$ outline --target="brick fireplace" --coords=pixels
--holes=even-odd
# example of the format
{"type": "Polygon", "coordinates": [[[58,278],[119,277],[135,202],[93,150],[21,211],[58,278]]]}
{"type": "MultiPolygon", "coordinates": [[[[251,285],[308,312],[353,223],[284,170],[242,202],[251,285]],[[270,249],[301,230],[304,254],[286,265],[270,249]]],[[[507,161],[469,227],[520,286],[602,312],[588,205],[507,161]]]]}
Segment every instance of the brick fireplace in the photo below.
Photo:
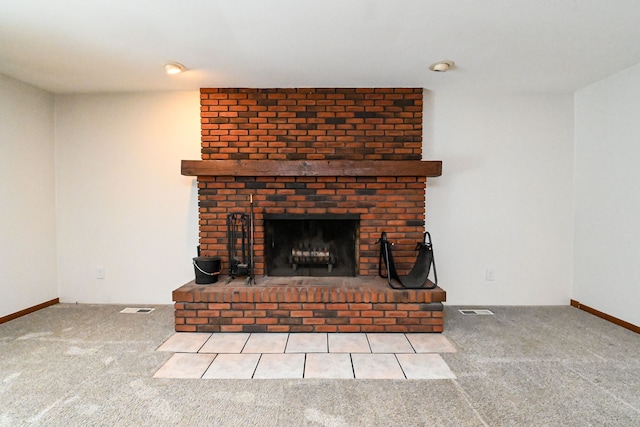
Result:
{"type": "Polygon", "coordinates": [[[422,161],[422,88],[330,89],[214,89],[201,89],[202,160],[182,162],[182,174],[198,177],[200,244],[202,256],[221,256],[223,265],[227,266],[227,214],[249,211],[252,199],[255,216],[255,249],[254,266],[258,286],[239,286],[232,283],[201,286],[190,283],[174,291],[177,331],[391,331],[442,332],[442,303],[446,296],[442,289],[401,291],[390,290],[378,277],[379,247],[376,242],[383,230],[396,243],[395,260],[400,272],[409,270],[415,259],[415,243],[421,240],[424,229],[426,179],[441,174],[441,161],[422,161]],[[312,220],[345,217],[358,223],[353,235],[354,259],[348,274],[336,263],[336,275],[330,267],[304,266],[291,275],[283,265],[277,268],[266,265],[273,246],[273,220],[289,218],[298,222],[306,217],[312,220]],[[337,276],[334,281],[303,276],[337,276]],[[274,279],[273,273],[290,278],[274,279]],[[332,272],[322,275],[323,267],[332,272]]]}

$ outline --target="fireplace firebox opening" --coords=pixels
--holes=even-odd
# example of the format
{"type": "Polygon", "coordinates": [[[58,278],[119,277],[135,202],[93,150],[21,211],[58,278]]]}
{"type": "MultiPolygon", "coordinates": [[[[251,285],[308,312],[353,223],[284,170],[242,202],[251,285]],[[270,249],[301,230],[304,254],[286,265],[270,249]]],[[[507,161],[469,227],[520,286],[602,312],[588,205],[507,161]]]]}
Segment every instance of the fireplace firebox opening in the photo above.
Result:
{"type": "Polygon", "coordinates": [[[355,277],[357,269],[357,258],[359,234],[359,215],[342,214],[338,215],[302,215],[280,214],[264,214],[266,275],[271,276],[310,276],[327,277],[346,276],[355,277]]]}

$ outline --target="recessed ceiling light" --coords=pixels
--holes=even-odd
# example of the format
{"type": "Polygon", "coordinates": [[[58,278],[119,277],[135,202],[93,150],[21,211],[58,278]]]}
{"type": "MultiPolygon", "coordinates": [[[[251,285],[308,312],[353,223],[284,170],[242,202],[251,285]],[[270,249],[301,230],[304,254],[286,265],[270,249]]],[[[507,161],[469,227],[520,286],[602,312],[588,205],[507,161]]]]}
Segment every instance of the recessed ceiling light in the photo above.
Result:
{"type": "Polygon", "coordinates": [[[185,66],[179,63],[175,62],[173,63],[169,63],[165,64],[165,70],[167,74],[178,74],[184,71],[185,70],[185,66]]]}
{"type": "Polygon", "coordinates": [[[456,66],[455,65],[454,61],[448,60],[443,60],[445,61],[440,61],[431,65],[429,68],[430,70],[438,72],[445,72],[450,70],[454,68],[456,66]]]}

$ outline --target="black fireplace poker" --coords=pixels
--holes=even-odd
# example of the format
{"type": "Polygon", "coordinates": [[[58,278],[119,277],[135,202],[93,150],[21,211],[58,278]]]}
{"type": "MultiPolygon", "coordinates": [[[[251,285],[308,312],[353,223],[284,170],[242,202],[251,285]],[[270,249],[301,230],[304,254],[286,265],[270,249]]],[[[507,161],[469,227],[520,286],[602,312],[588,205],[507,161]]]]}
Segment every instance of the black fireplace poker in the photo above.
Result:
{"type": "Polygon", "coordinates": [[[251,284],[255,285],[256,284],[254,272],[254,241],[255,227],[254,223],[255,219],[254,213],[253,194],[251,194],[250,197],[250,248],[249,271],[249,275],[248,279],[247,284],[251,284]]]}

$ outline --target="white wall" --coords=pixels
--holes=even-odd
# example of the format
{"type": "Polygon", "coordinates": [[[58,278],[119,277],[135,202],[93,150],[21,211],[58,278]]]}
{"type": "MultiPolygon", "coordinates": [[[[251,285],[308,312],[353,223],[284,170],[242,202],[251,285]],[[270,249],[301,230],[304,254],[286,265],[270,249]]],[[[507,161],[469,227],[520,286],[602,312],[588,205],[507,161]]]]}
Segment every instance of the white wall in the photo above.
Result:
{"type": "Polygon", "coordinates": [[[428,180],[426,226],[432,234],[440,284],[447,291],[448,304],[473,305],[567,305],[571,298],[572,260],[573,100],[572,95],[546,95],[433,93],[425,92],[424,155],[426,159],[443,159],[443,176],[428,180]],[[495,270],[495,281],[486,281],[486,269],[495,270]]]}
{"type": "MultiPolygon", "coordinates": [[[[574,103],[572,95],[524,95],[425,93],[424,158],[444,160],[443,177],[429,179],[427,194],[427,228],[433,235],[441,285],[448,291],[448,304],[500,305],[567,304],[571,298],[632,323],[640,324],[636,308],[640,290],[633,266],[640,252],[636,243],[640,230],[639,146],[636,142],[640,131],[640,65],[580,91],[575,95],[575,220],[573,216],[574,142],[574,103]],[[485,281],[485,269],[495,270],[495,281],[485,281]]],[[[171,291],[194,277],[191,264],[197,242],[197,197],[194,178],[180,176],[180,159],[199,159],[199,94],[195,92],[82,95],[57,96],[53,95],[0,75],[0,267],[0,317],[60,296],[62,302],[127,303],[171,303],[171,291]],[[106,279],[96,279],[96,267],[105,267],[106,279]],[[57,225],[58,288],[56,284],[56,213],[57,225]]]]}
{"type": "Polygon", "coordinates": [[[6,76],[0,75],[0,317],[14,313],[57,297],[55,238],[54,150],[54,100],[52,95],[6,76]]]}
{"type": "Polygon", "coordinates": [[[576,197],[574,270],[574,300],[636,325],[640,325],[640,277],[639,273],[640,257],[640,64],[579,91],[575,94],[576,112],[575,199],[576,197]]]}
{"type": "Polygon", "coordinates": [[[154,93],[83,95],[56,96],[56,156],[59,277],[60,299],[64,302],[105,303],[172,303],[171,291],[194,278],[191,258],[195,256],[198,242],[197,193],[195,178],[180,175],[180,160],[200,158],[199,92],[154,93]],[[97,267],[105,268],[105,279],[96,279],[97,267]]]}

